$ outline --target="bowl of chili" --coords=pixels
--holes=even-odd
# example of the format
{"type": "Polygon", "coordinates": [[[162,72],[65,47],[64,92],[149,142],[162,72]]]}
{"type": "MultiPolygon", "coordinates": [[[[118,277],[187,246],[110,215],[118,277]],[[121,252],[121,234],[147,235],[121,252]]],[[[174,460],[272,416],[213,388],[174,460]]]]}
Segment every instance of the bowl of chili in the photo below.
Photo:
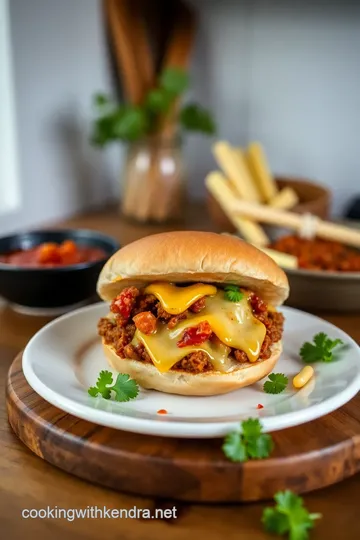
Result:
{"type": "Polygon", "coordinates": [[[71,306],[87,302],[96,295],[96,283],[101,269],[105,262],[120,246],[116,239],[96,231],[80,229],[39,230],[15,234],[0,238],[0,296],[20,310],[39,310],[45,312],[53,310],[65,311],[71,306]]]}
{"type": "Polygon", "coordinates": [[[360,251],[356,249],[337,242],[317,238],[311,239],[304,239],[292,234],[283,236],[274,241],[269,247],[277,251],[295,256],[298,263],[298,269],[285,269],[290,283],[290,295],[287,302],[289,305],[310,311],[351,312],[360,311],[360,251]]]}

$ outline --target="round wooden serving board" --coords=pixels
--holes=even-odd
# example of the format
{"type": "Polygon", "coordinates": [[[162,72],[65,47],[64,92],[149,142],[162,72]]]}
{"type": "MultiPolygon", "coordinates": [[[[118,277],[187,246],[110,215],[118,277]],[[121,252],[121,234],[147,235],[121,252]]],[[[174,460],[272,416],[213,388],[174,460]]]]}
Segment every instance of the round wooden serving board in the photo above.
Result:
{"type": "Polygon", "coordinates": [[[148,436],[130,433],[104,427],[79,419],[56,408],[37,395],[28,384],[23,374],[21,353],[14,361],[9,371],[7,385],[7,405],[10,424],[16,434],[28,448],[40,457],[65,471],[81,478],[116,490],[147,496],[202,502],[228,502],[253,501],[271,498],[276,491],[287,489],[302,493],[328,486],[354,474],[360,470],[360,394],[339,410],[322,418],[300,426],[273,433],[275,449],[271,458],[242,464],[229,462],[222,453],[220,439],[177,439],[148,436]]]}

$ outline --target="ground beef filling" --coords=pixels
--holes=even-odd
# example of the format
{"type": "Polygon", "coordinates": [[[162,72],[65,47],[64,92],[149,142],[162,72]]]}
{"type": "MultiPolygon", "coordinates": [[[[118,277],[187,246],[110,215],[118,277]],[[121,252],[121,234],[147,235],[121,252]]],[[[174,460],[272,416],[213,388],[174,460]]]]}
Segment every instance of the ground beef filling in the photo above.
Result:
{"type": "MultiPolygon", "coordinates": [[[[205,306],[206,298],[202,298],[193,304],[189,309],[179,315],[173,316],[165,311],[154,295],[142,295],[136,287],[130,287],[123,292],[123,297],[112,303],[111,310],[114,315],[113,321],[107,318],[101,318],[98,324],[98,334],[103,337],[106,344],[112,346],[120,357],[151,363],[151,359],[144,346],[140,344],[135,346],[131,343],[136,329],[133,319],[143,321],[147,328],[159,321],[173,329],[179,321],[186,318],[189,311],[199,313],[205,306]]],[[[283,315],[275,311],[270,311],[265,303],[255,293],[249,293],[249,299],[255,317],[259,319],[266,327],[266,333],[258,361],[266,360],[270,357],[272,344],[280,340],[282,336],[284,319],[283,315]]],[[[201,351],[194,351],[175,364],[171,369],[193,373],[199,373],[212,371],[213,367],[207,354],[201,351]]],[[[232,349],[232,355],[235,360],[241,363],[248,362],[248,358],[244,350],[232,349]]]]}

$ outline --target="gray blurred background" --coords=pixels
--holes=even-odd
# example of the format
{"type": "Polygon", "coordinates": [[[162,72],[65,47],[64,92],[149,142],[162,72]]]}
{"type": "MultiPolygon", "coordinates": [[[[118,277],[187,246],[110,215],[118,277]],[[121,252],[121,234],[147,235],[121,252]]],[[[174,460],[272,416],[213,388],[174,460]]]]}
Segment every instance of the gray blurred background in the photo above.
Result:
{"type": "MultiPolygon", "coordinates": [[[[350,197],[360,192],[360,105],[360,2],[231,1],[191,0],[199,15],[199,25],[192,65],[192,78],[195,97],[214,111],[219,125],[218,137],[240,145],[256,139],[264,144],[273,172],[307,177],[334,188],[334,215],[341,214],[350,197]]],[[[0,228],[2,233],[58,219],[90,207],[99,205],[117,196],[119,189],[118,177],[123,150],[119,144],[104,152],[94,148],[88,142],[91,116],[91,95],[98,90],[111,91],[100,2],[95,0],[0,0],[0,156],[0,228]]],[[[193,197],[204,197],[204,176],[214,165],[207,139],[190,136],[186,143],[190,190],[193,197]]]]}

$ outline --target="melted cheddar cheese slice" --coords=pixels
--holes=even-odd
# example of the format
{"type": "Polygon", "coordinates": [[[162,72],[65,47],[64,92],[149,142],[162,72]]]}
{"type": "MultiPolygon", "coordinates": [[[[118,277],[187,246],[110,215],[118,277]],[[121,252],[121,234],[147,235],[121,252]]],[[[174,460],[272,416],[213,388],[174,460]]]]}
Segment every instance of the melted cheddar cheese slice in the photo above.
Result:
{"type": "Polygon", "coordinates": [[[211,362],[216,370],[225,372],[231,368],[233,361],[229,358],[230,348],[221,342],[214,343],[208,340],[202,344],[179,348],[177,345],[183,330],[176,329],[170,330],[164,325],[154,334],[146,335],[138,330],[136,330],[133,342],[141,342],[145,347],[154,364],[160,372],[165,372],[169,370],[179,361],[189,354],[196,351],[202,351],[208,354],[211,362]]]}
{"type": "Polygon", "coordinates": [[[144,292],[147,294],[152,294],[160,301],[163,308],[171,315],[177,315],[183,312],[191,306],[197,300],[204,296],[216,294],[217,290],[215,286],[203,284],[195,284],[185,287],[177,287],[168,283],[161,283],[155,283],[145,288],[144,292]]]}
{"type": "MultiPolygon", "coordinates": [[[[154,364],[160,372],[165,372],[172,368],[177,362],[192,352],[201,350],[207,353],[215,369],[222,372],[229,371],[234,363],[229,357],[230,347],[242,350],[246,353],[251,363],[255,362],[259,356],[266,332],[266,328],[259,320],[254,317],[246,295],[237,304],[226,300],[223,290],[218,290],[216,294],[206,300],[206,307],[199,313],[189,313],[187,319],[180,321],[174,329],[168,329],[166,325],[159,325],[157,332],[149,336],[136,329],[133,343],[140,342],[144,345],[154,364]],[[179,348],[177,344],[186,328],[196,326],[203,321],[207,321],[215,334],[219,339],[221,343],[214,343],[208,340],[202,344],[179,348]]],[[[152,284],[152,291],[156,290],[157,284],[152,284]]],[[[160,299],[164,309],[168,310],[160,299]]]]}

